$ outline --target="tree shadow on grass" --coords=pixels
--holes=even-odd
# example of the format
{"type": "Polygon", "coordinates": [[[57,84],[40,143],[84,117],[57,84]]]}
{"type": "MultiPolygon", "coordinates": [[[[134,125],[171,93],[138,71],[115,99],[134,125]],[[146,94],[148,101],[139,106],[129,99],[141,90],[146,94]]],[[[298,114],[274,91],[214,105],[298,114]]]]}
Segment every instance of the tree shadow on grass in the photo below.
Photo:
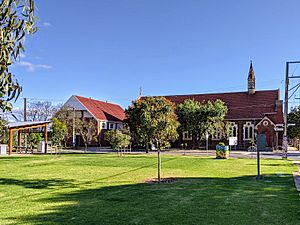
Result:
{"type": "Polygon", "coordinates": [[[14,185],[21,186],[25,188],[40,189],[48,188],[56,186],[67,186],[69,187],[73,185],[72,180],[58,179],[44,179],[30,180],[20,179],[4,178],[0,178],[0,185],[14,185]]]}
{"type": "Polygon", "coordinates": [[[256,181],[254,176],[227,178],[177,178],[174,183],[164,184],[150,184],[144,183],[128,185],[110,186],[94,189],[87,189],[54,196],[50,198],[36,200],[40,204],[58,204],[54,208],[50,208],[37,215],[31,215],[18,218],[18,223],[43,224],[162,224],[275,224],[300,224],[298,213],[300,209],[300,199],[294,186],[292,176],[286,173],[284,177],[278,177],[271,174],[264,180],[256,181]]]}

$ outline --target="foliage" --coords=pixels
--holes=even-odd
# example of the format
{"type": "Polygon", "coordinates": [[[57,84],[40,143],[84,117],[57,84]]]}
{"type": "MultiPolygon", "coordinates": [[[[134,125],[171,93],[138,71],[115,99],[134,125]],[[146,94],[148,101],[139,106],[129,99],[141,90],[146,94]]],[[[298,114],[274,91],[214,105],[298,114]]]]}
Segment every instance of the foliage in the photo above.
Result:
{"type": "Polygon", "coordinates": [[[57,118],[54,117],[52,120],[52,139],[53,145],[61,146],[62,143],[68,131],[67,126],[65,123],[57,118]]]}
{"type": "Polygon", "coordinates": [[[224,124],[224,119],[226,114],[228,110],[225,104],[220,100],[204,102],[199,102],[192,99],[187,99],[182,103],[177,105],[176,111],[178,118],[181,125],[179,131],[183,132],[186,131],[192,133],[193,147],[195,147],[196,142],[198,142],[207,134],[211,134],[215,132],[221,128],[224,124]]]}
{"type": "Polygon", "coordinates": [[[292,108],[289,114],[288,115],[288,123],[292,123],[296,125],[288,127],[288,137],[292,139],[295,138],[300,138],[300,106],[298,107],[292,108]]]}
{"type": "Polygon", "coordinates": [[[33,147],[37,147],[38,143],[43,140],[43,137],[41,133],[31,133],[29,134],[29,138],[28,142],[29,140],[29,145],[33,147]]]}
{"type": "Polygon", "coordinates": [[[131,141],[131,139],[130,135],[126,133],[119,130],[109,130],[105,132],[105,140],[107,140],[111,145],[113,149],[122,149],[126,148],[130,145],[131,141]]]}
{"type": "Polygon", "coordinates": [[[76,118],[75,123],[76,123],[75,128],[76,132],[80,134],[84,142],[84,143],[86,150],[88,146],[93,140],[97,141],[97,136],[98,138],[97,132],[97,128],[95,123],[91,120],[86,120],[78,118],[76,118]]]}
{"type": "Polygon", "coordinates": [[[0,144],[8,144],[9,137],[8,132],[7,125],[7,121],[1,118],[0,119],[0,144]]]}
{"type": "Polygon", "coordinates": [[[66,126],[67,127],[67,131],[64,137],[63,141],[63,145],[66,146],[69,138],[72,137],[73,133],[73,129],[74,111],[70,108],[66,107],[62,107],[58,109],[54,115],[53,119],[54,118],[57,118],[58,120],[63,122],[66,126]]]}
{"type": "Polygon", "coordinates": [[[35,24],[35,8],[33,0],[3,0],[0,4],[0,108],[4,111],[11,111],[12,107],[11,100],[17,99],[22,89],[18,82],[8,68],[19,58],[21,51],[25,51],[23,44],[26,35],[30,35],[36,31],[35,24]]]}
{"type": "Polygon", "coordinates": [[[179,124],[177,120],[177,117],[174,111],[174,104],[169,101],[163,97],[148,97],[147,99],[134,101],[130,107],[126,111],[126,122],[134,136],[141,142],[156,144],[159,149],[167,145],[169,141],[178,137],[177,130],[179,124]]]}

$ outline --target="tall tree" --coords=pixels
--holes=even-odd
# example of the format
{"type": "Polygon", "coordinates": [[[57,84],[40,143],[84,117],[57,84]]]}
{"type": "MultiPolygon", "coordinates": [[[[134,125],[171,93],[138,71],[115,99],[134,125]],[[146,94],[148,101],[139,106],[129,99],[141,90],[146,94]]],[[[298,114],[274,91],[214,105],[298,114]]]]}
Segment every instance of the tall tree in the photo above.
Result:
{"type": "Polygon", "coordinates": [[[223,122],[226,114],[228,110],[225,104],[221,100],[202,102],[195,101],[194,99],[187,99],[182,103],[177,105],[176,111],[179,121],[181,125],[179,129],[181,133],[185,131],[192,133],[193,148],[197,147],[196,146],[206,134],[213,134],[215,131],[220,129],[220,127],[224,126],[223,122]]]}
{"type": "Polygon", "coordinates": [[[127,122],[131,130],[135,133],[138,138],[142,138],[142,141],[147,140],[151,143],[156,145],[157,149],[158,157],[158,182],[162,181],[160,173],[161,169],[161,155],[160,157],[161,149],[163,148],[168,144],[170,140],[178,138],[177,129],[179,125],[175,111],[175,107],[173,103],[163,97],[148,97],[147,99],[134,101],[132,105],[126,110],[127,122]]]}
{"type": "Polygon", "coordinates": [[[35,17],[34,10],[35,8],[33,0],[3,0],[0,4],[0,108],[3,111],[11,111],[12,107],[11,100],[17,99],[22,89],[18,82],[14,77],[14,76],[9,69],[13,62],[19,58],[21,51],[25,51],[23,44],[26,35],[30,35],[36,31],[35,22],[35,17]]]}

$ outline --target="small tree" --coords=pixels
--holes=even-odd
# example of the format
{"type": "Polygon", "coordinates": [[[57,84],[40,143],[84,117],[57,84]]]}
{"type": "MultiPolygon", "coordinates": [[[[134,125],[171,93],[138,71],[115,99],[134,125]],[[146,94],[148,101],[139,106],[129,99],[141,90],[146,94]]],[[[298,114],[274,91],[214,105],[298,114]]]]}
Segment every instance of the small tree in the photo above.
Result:
{"type": "Polygon", "coordinates": [[[60,121],[58,118],[53,118],[52,121],[52,141],[54,145],[61,146],[62,143],[68,131],[67,126],[64,122],[60,121]]]}
{"type": "Polygon", "coordinates": [[[28,138],[29,144],[30,146],[34,148],[36,148],[39,142],[43,140],[43,137],[41,133],[30,133],[29,136],[29,140],[28,138]]]}
{"type": "Polygon", "coordinates": [[[118,154],[120,150],[121,152],[122,155],[122,150],[123,150],[129,146],[131,142],[131,138],[130,135],[123,131],[117,130],[110,130],[105,132],[105,140],[109,142],[111,144],[112,148],[118,151],[118,154]]]}
{"type": "Polygon", "coordinates": [[[17,99],[22,89],[17,80],[15,80],[13,75],[9,69],[13,62],[19,58],[21,51],[25,51],[23,44],[26,36],[31,34],[36,31],[35,24],[35,20],[34,10],[35,8],[33,0],[3,0],[0,4],[0,74],[0,108],[4,111],[8,110],[11,111],[12,107],[11,100],[17,99]]]}
{"type": "Polygon", "coordinates": [[[7,121],[1,118],[0,119],[0,144],[8,144],[8,140],[9,138],[7,126],[7,121]]]}
{"type": "Polygon", "coordinates": [[[149,140],[151,144],[155,144],[158,150],[158,182],[162,181],[161,180],[160,172],[161,168],[161,159],[160,155],[161,151],[164,147],[168,146],[170,140],[174,139],[178,137],[177,130],[179,124],[174,109],[175,107],[173,103],[163,97],[149,97],[143,100],[138,100],[133,103],[126,112],[127,120],[130,127],[130,131],[133,131],[137,137],[142,139],[142,141],[149,140]],[[134,123],[136,127],[133,126],[134,123]],[[131,118],[136,117],[138,118],[131,118]],[[133,124],[130,123],[133,122],[133,124]]]}
{"type": "Polygon", "coordinates": [[[72,137],[73,133],[73,128],[74,124],[76,127],[76,121],[74,115],[74,110],[70,109],[72,108],[64,107],[62,107],[55,113],[54,118],[56,118],[60,121],[61,121],[66,125],[67,129],[67,131],[64,137],[63,142],[63,144],[66,148],[69,137],[72,137]]]}
{"type": "Polygon", "coordinates": [[[96,142],[97,138],[97,128],[95,124],[92,120],[87,120],[76,118],[76,127],[75,125],[76,130],[81,136],[83,140],[85,147],[85,149],[86,151],[88,146],[94,139],[96,142]]]}

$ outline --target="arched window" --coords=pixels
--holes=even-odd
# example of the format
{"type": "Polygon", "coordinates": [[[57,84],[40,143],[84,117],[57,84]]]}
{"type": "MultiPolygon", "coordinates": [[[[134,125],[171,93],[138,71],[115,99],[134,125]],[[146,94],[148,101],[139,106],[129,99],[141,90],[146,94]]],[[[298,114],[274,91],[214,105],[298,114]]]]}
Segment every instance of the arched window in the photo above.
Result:
{"type": "Polygon", "coordinates": [[[244,128],[243,131],[244,131],[243,134],[244,132],[243,139],[246,140],[252,140],[254,137],[254,124],[251,122],[246,122],[243,127],[244,128]]]}
{"type": "Polygon", "coordinates": [[[237,124],[233,122],[229,122],[230,126],[230,131],[229,136],[233,137],[237,137],[238,135],[238,124],[237,124]]]}

